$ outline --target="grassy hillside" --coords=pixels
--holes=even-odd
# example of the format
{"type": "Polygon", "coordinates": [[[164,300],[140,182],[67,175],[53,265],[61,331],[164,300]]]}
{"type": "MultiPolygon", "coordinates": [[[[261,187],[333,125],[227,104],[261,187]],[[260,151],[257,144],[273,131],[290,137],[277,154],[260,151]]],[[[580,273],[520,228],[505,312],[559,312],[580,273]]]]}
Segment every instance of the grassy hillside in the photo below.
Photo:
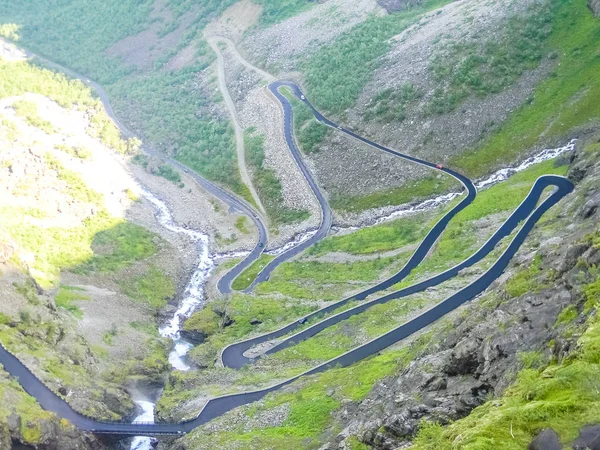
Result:
{"type": "MultiPolygon", "coordinates": [[[[90,415],[108,419],[128,418],[134,406],[122,386],[126,378],[155,381],[168,366],[164,344],[158,335],[155,314],[175,292],[174,272],[160,261],[171,247],[162,238],[125,218],[127,208],[142,207],[131,190],[122,188],[130,180],[120,165],[108,156],[112,153],[131,153],[138,144],[133,140],[125,142],[98,102],[83,84],[22,61],[0,61],[0,122],[0,185],[5,194],[0,199],[0,245],[3,251],[0,267],[1,302],[0,307],[0,340],[4,346],[27,361],[27,365],[54,390],[68,396],[73,407],[90,415]],[[110,171],[111,183],[107,188],[102,169],[110,171]]],[[[43,411],[13,382],[0,375],[0,398],[4,407],[0,416],[0,443],[9,427],[16,441],[30,445],[74,448],[82,445],[59,439],[80,439],[70,425],[43,411]],[[12,413],[22,421],[22,429],[15,429],[14,420],[6,420],[12,413]]]]}
{"type": "MultiPolygon", "coordinates": [[[[589,197],[594,180],[581,186],[570,201],[553,208],[536,227],[516,262],[509,268],[508,282],[500,282],[462,312],[440,321],[413,340],[399,345],[347,368],[332,369],[322,374],[305,378],[257,403],[243,407],[217,420],[209,427],[197,429],[183,440],[192,448],[207,449],[216,444],[224,448],[318,449],[326,442],[339,442],[343,437],[347,448],[365,450],[380,436],[403,431],[403,427],[377,428],[368,418],[382,418],[394,408],[385,402],[402,402],[413,396],[417,406],[425,394],[418,383],[433,379],[432,366],[447,357],[435,355],[466,329],[456,325],[470,320],[467,330],[475,329],[492,314],[493,325],[501,330],[518,329],[515,317],[504,312],[523,295],[539,295],[558,284],[559,271],[547,268],[561,263],[540,255],[553,254],[553,246],[541,243],[556,235],[576,246],[580,242],[598,243],[597,233],[581,237],[579,230],[594,228],[593,218],[564,231],[577,210],[589,197]],[[394,391],[396,382],[417,364],[421,378],[411,378],[414,389],[401,395],[394,391]],[[342,432],[348,425],[351,436],[342,432]],[[504,310],[491,313],[504,304],[504,310]]],[[[490,400],[467,417],[445,427],[430,420],[425,422],[414,443],[417,449],[454,448],[491,449],[503,443],[507,448],[525,448],[535,433],[547,425],[555,428],[565,443],[575,437],[581,425],[599,420],[591,381],[598,370],[596,321],[598,270],[580,261],[573,270],[578,273],[573,298],[549,325],[556,338],[536,351],[517,355],[508,378],[517,381],[503,396],[490,400]],[[565,359],[550,359],[557,342],[574,351],[565,359]]],[[[209,368],[172,379],[160,403],[161,414],[179,416],[185,402],[206,393],[216,394],[266,385],[340,354],[352,347],[404,321],[436,299],[454,292],[487,267],[505,246],[504,241],[496,251],[473,271],[421,295],[389,302],[338,324],[306,341],[262,359],[253,366],[237,371],[209,368]],[[219,382],[220,378],[227,378],[227,385],[219,382]]],[[[530,168],[495,187],[481,192],[476,202],[462,213],[444,234],[432,253],[410,278],[412,283],[452,266],[473,252],[520,202],[540,173],[566,174],[566,166],[550,161],[530,168]]],[[[214,352],[231,341],[270,330],[306,312],[288,290],[283,297],[267,297],[259,295],[234,297],[233,303],[214,305],[218,312],[195,322],[199,328],[209,330],[207,342],[194,349],[198,358],[210,367],[214,352]]],[[[396,224],[388,224],[355,233],[358,239],[371,245],[371,251],[402,247],[420,236],[412,228],[414,221],[403,219],[396,224]],[[386,237],[395,227],[408,230],[404,237],[391,241],[386,237]]],[[[325,281],[319,276],[325,271],[321,262],[298,261],[282,266],[264,286],[275,285],[284,272],[294,271],[295,277],[310,276],[323,287],[352,266],[331,265],[325,281]]],[[[354,251],[350,244],[353,234],[326,239],[313,253],[313,257],[330,255],[332,251],[354,251]]],[[[460,389],[460,382],[469,375],[458,375],[450,389],[460,389]]],[[[581,154],[594,156],[598,143],[581,154]]]]}
{"type": "Polygon", "coordinates": [[[563,138],[579,128],[600,122],[600,104],[597,100],[600,90],[600,63],[598,41],[600,34],[600,20],[592,15],[585,0],[553,0],[551,16],[552,31],[549,37],[548,47],[557,55],[557,63],[550,77],[538,86],[530,102],[514,112],[501,128],[479,146],[453,159],[451,165],[462,168],[469,176],[479,176],[502,163],[513,160],[539,142],[541,137],[545,142],[563,138]]]}
{"type": "Polygon", "coordinates": [[[171,0],[167,2],[172,15],[170,20],[162,16],[152,15],[153,1],[113,0],[92,4],[83,0],[72,2],[49,2],[45,0],[36,0],[26,3],[0,3],[0,13],[5,37],[15,40],[18,44],[79,72],[101,83],[109,93],[119,116],[159,150],[174,154],[177,158],[208,178],[224,183],[238,193],[243,193],[235,159],[232,130],[227,120],[214,113],[210,105],[220,100],[212,91],[198,92],[193,82],[215,57],[201,38],[201,30],[214,17],[235,1],[231,0],[223,2],[213,0],[198,4],[194,2],[171,0]],[[178,39],[175,47],[170,47],[157,58],[150,70],[143,70],[107,53],[107,49],[122,39],[148,29],[157,21],[162,27],[156,39],[176,31],[186,14],[195,18],[178,39]],[[188,66],[178,70],[165,70],[165,65],[187,45],[193,45],[194,57],[188,66]]]}

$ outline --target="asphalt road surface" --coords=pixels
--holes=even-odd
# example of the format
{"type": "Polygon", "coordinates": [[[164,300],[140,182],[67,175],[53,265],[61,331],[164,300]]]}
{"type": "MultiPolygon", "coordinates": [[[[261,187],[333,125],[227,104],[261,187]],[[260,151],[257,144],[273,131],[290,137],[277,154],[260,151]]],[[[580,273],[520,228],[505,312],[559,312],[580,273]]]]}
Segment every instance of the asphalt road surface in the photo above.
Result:
{"type": "MultiPolygon", "coordinates": [[[[82,429],[98,433],[130,435],[174,435],[186,433],[236,407],[255,401],[303,376],[321,372],[335,366],[345,367],[379,352],[425,327],[478,295],[500,276],[533,227],[545,212],[573,190],[573,184],[564,177],[548,175],[539,178],[523,202],[488,241],[473,255],[457,266],[425,281],[354,308],[320,322],[296,334],[294,342],[305,339],[341,320],[363,311],[374,304],[381,303],[427,289],[455,276],[462,268],[470,266],[488,254],[502,238],[507,236],[523,222],[521,227],[507,248],[495,263],[476,280],[415,318],[381,336],[305,372],[266,389],[223,396],[209,400],[195,419],[179,423],[137,424],[98,421],[74,411],[66,401],[47,387],[21,363],[17,358],[0,345],[0,362],[10,375],[17,378],[22,387],[45,409],[53,412],[82,429]],[[546,187],[555,187],[550,196],[537,205],[546,187]]],[[[311,314],[307,318],[328,312],[351,300],[362,300],[371,294],[390,287],[402,279],[421,262],[452,218],[474,200],[476,191],[471,181],[457,172],[389,149],[366,139],[330,121],[313,108],[294,83],[276,82],[269,87],[282,103],[285,113],[286,141],[310,184],[312,179],[306,171],[292,137],[291,104],[277,91],[280,86],[289,86],[298,97],[310,107],[318,120],[380,150],[447,173],[461,182],[468,192],[465,198],[433,227],[403,269],[388,280],[334,305],[311,314]]],[[[261,220],[253,209],[220,187],[190,172],[203,187],[226,202],[233,208],[250,216],[259,228],[260,241],[247,259],[259,257],[266,242],[266,232],[261,220]]],[[[222,356],[224,364],[230,367],[240,367],[251,361],[244,358],[242,349],[287,333],[300,325],[298,320],[278,331],[230,346],[224,350],[222,356]]],[[[291,250],[288,258],[316,242],[318,237],[291,250]]],[[[327,217],[324,210],[321,229],[325,236],[331,223],[331,216],[327,217]]],[[[275,266],[267,266],[257,278],[257,282],[266,280],[275,266]]],[[[145,148],[148,152],[169,161],[174,166],[186,168],[179,162],[145,148]]],[[[88,80],[87,83],[96,89],[101,98],[106,95],[100,86],[88,80]]],[[[108,113],[119,124],[111,109],[107,98],[103,98],[108,113]]],[[[289,345],[290,337],[271,350],[276,351],[289,345]]],[[[313,180],[315,194],[320,193],[313,180]]],[[[72,76],[78,75],[59,67],[72,76]]],[[[236,271],[237,275],[247,266],[236,271]]]]}

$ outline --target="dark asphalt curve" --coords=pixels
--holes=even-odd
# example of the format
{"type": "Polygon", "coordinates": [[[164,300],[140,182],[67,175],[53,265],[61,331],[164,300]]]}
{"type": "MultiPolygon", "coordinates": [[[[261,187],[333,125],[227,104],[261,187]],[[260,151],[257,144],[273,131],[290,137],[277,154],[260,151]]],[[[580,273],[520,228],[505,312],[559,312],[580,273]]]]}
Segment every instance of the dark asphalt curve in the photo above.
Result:
{"type": "Polygon", "coordinates": [[[180,423],[138,424],[96,421],[74,411],[65,400],[50,390],[13,355],[0,345],[0,362],[11,376],[16,377],[24,389],[37,400],[44,409],[51,411],[82,429],[99,433],[107,433],[131,435],[153,435],[186,433],[203,424],[239,406],[259,400],[267,394],[293,382],[300,377],[321,372],[333,367],[345,367],[372,355],[409,336],[435,321],[481,293],[496,279],[501,275],[533,227],[546,211],[573,190],[573,185],[568,179],[559,176],[547,175],[539,178],[526,198],[497,233],[505,233],[510,229],[514,229],[520,222],[525,221],[499,259],[479,278],[467,286],[410,321],[369,342],[305,372],[266,389],[218,397],[208,401],[198,416],[194,419],[180,423]],[[552,186],[556,187],[548,198],[536,207],[545,189],[552,186]]]}
{"type": "MultiPolygon", "coordinates": [[[[288,99],[278,90],[282,87],[288,87],[298,99],[306,104],[319,122],[366,144],[376,149],[426,167],[443,172],[459,181],[467,191],[465,198],[442,218],[432,229],[400,272],[386,280],[368,289],[308,316],[306,319],[329,312],[352,300],[361,300],[372,294],[388,288],[402,280],[421,262],[452,218],[473,201],[476,195],[476,189],[471,180],[459,173],[431,162],[420,159],[388,148],[360,136],[328,119],[319,112],[313,106],[306,98],[297,84],[291,81],[279,80],[270,84],[268,88],[281,104],[284,112],[284,136],[289,149],[299,168],[307,181],[321,208],[321,223],[316,233],[307,240],[297,245],[270,261],[258,274],[251,284],[243,292],[247,293],[252,291],[257,284],[268,280],[273,271],[282,263],[301,253],[309,247],[326,237],[331,227],[332,221],[332,214],[330,206],[304,162],[300,152],[295,143],[293,127],[293,108],[288,99]]],[[[223,293],[231,292],[231,284],[238,274],[226,273],[218,283],[219,290],[223,293]]],[[[282,336],[292,330],[298,324],[292,324],[279,332],[283,333],[269,338],[282,336]]],[[[247,363],[241,360],[237,363],[231,359],[232,367],[241,367],[240,362],[247,363]]],[[[237,348],[242,349],[243,342],[237,348]]],[[[267,339],[253,343],[263,342],[267,339]]]]}
{"type": "MultiPolygon", "coordinates": [[[[259,258],[268,242],[268,236],[267,229],[263,220],[252,206],[244,200],[231,193],[224,188],[202,177],[193,170],[177,160],[165,154],[158,152],[145,144],[141,146],[144,152],[169,163],[188,174],[206,191],[228,205],[231,211],[236,211],[249,217],[258,229],[258,241],[250,253],[227,273],[229,282],[219,283],[219,290],[224,293],[231,292],[230,282],[259,258]]],[[[61,71],[70,77],[78,79],[86,85],[94,90],[103,104],[107,114],[118,127],[123,135],[129,138],[136,136],[117,117],[110,102],[108,95],[101,85],[63,66],[28,51],[26,56],[36,58],[43,66],[61,71]]]]}
{"type": "MultiPolygon", "coordinates": [[[[222,361],[225,366],[233,368],[240,368],[253,360],[242,355],[252,346],[284,336],[300,326],[304,322],[315,319],[331,312],[352,301],[363,300],[373,294],[389,288],[403,280],[416,267],[421,263],[451,220],[461,211],[471,204],[476,197],[477,191],[471,180],[459,173],[447,168],[390,149],[368,140],[340,126],[326,118],[315,109],[302,93],[300,89],[295,83],[287,81],[278,81],[271,84],[269,88],[282,104],[286,115],[286,139],[289,134],[292,141],[291,104],[279,91],[279,87],[287,87],[291,89],[295,96],[306,104],[320,122],[384,152],[445,173],[451,176],[461,183],[467,191],[467,195],[435,224],[400,271],[389,278],[367,289],[312,313],[275,331],[230,345],[224,349],[221,355],[222,361]]],[[[310,331],[317,332],[335,323],[348,317],[351,311],[355,313],[361,312],[357,307],[342,315],[335,316],[300,333],[293,336],[296,343],[311,336],[310,331]]],[[[255,281],[249,289],[259,282],[267,280],[271,273],[284,259],[275,258],[259,273],[255,281]]],[[[291,255],[286,254],[286,259],[302,251],[319,239],[312,239],[290,250],[291,255]]],[[[266,353],[272,353],[288,346],[293,341],[289,338],[266,353]]],[[[296,148],[295,153],[299,159],[299,154],[296,148]]],[[[372,306],[372,302],[366,305],[372,306]]]]}

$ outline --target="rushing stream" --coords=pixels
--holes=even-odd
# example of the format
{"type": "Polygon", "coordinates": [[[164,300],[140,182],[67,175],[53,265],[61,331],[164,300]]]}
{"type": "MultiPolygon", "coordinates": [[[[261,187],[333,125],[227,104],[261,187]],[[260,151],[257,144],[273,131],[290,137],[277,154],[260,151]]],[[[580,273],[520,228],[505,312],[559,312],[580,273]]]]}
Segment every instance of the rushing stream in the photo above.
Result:
{"type": "MultiPolygon", "coordinates": [[[[182,227],[176,224],[166,204],[144,189],[141,190],[142,195],[156,207],[156,218],[162,227],[170,231],[186,235],[198,246],[199,258],[198,264],[185,289],[183,298],[170,321],[158,330],[162,336],[173,340],[173,349],[169,355],[169,361],[175,370],[187,371],[191,368],[185,361],[185,357],[193,345],[183,340],[180,333],[182,321],[190,316],[204,301],[204,289],[205,283],[215,266],[215,259],[222,259],[240,256],[245,256],[248,252],[235,252],[211,256],[209,249],[209,240],[207,235],[198,231],[182,227]]],[[[576,139],[564,146],[554,149],[547,149],[524,161],[516,167],[501,169],[490,176],[474,183],[479,190],[505,180],[515,173],[519,172],[535,164],[551,159],[574,149],[576,139]]],[[[406,205],[386,216],[379,218],[372,224],[376,225],[396,218],[437,207],[447,203],[462,194],[450,193],[412,205],[406,205]]],[[[147,400],[139,400],[135,402],[143,412],[135,418],[134,422],[154,422],[154,403],[147,400]]],[[[315,233],[314,229],[299,234],[290,242],[281,247],[267,252],[273,255],[278,255],[309,238],[315,233]]],[[[131,445],[130,450],[152,450],[155,439],[147,437],[135,437],[131,445]]],[[[336,231],[353,231],[360,227],[349,227],[347,228],[336,228],[336,231]]]]}
{"type": "MultiPolygon", "coordinates": [[[[153,204],[156,210],[156,220],[167,230],[188,236],[198,247],[199,257],[197,266],[186,286],[182,299],[172,318],[163,326],[159,330],[162,337],[170,338],[173,342],[173,349],[169,355],[169,362],[175,370],[187,371],[191,368],[185,361],[185,356],[192,347],[190,343],[182,339],[180,331],[182,322],[192,314],[204,301],[204,289],[205,283],[215,266],[209,250],[209,240],[207,235],[198,231],[185,228],[176,224],[166,204],[147,191],[142,188],[141,192],[144,197],[153,204]]],[[[141,422],[154,421],[154,403],[147,401],[138,401],[134,402],[144,411],[134,421],[141,422]]],[[[135,437],[131,445],[130,450],[151,450],[153,446],[153,439],[145,437],[135,437]]]]}
{"type": "MultiPolygon", "coordinates": [[[[484,189],[507,179],[514,174],[522,171],[533,165],[556,157],[564,153],[574,150],[577,139],[573,139],[566,145],[558,148],[546,149],[531,157],[526,159],[516,167],[510,167],[498,170],[491,175],[483,179],[477,180],[474,184],[478,190],[484,189]]],[[[402,205],[396,210],[384,216],[376,218],[369,226],[378,225],[388,221],[416,213],[433,209],[448,203],[461,195],[461,193],[453,192],[430,199],[411,205],[402,205]]],[[[352,227],[333,227],[332,231],[336,233],[344,232],[345,233],[354,231],[364,227],[350,226],[352,227]]]]}
{"type": "MultiPolygon", "coordinates": [[[[142,409],[142,413],[134,419],[133,423],[154,423],[154,403],[147,401],[140,400],[134,402],[142,409]]],[[[156,439],[149,437],[144,437],[140,436],[134,438],[131,445],[130,450],[149,450],[153,449],[153,444],[156,439]]]]}

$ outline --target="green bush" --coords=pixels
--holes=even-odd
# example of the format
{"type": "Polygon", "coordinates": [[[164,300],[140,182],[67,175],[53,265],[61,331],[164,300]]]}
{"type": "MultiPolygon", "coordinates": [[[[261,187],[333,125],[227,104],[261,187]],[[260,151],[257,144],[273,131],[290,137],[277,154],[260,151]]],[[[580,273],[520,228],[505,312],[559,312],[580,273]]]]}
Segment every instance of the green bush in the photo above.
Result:
{"type": "Polygon", "coordinates": [[[24,118],[30,125],[39,129],[49,134],[53,134],[55,131],[54,127],[51,122],[42,119],[38,112],[37,105],[36,103],[24,100],[16,100],[12,105],[17,115],[24,118]]]}
{"type": "Polygon", "coordinates": [[[246,133],[245,138],[245,148],[247,156],[247,162],[252,172],[253,182],[270,218],[275,225],[280,225],[301,222],[309,217],[308,211],[293,209],[285,206],[283,197],[281,184],[274,170],[264,166],[264,136],[246,133]]]}
{"type": "Polygon", "coordinates": [[[123,293],[135,300],[146,304],[153,308],[157,309],[164,308],[169,300],[175,295],[176,287],[172,278],[157,268],[151,265],[144,274],[134,277],[128,277],[119,281],[118,283],[123,293]]]}
{"type": "Polygon", "coordinates": [[[163,165],[158,166],[156,174],[164,178],[177,184],[181,182],[181,177],[178,171],[174,169],[171,165],[165,164],[161,164],[163,165]]]}

